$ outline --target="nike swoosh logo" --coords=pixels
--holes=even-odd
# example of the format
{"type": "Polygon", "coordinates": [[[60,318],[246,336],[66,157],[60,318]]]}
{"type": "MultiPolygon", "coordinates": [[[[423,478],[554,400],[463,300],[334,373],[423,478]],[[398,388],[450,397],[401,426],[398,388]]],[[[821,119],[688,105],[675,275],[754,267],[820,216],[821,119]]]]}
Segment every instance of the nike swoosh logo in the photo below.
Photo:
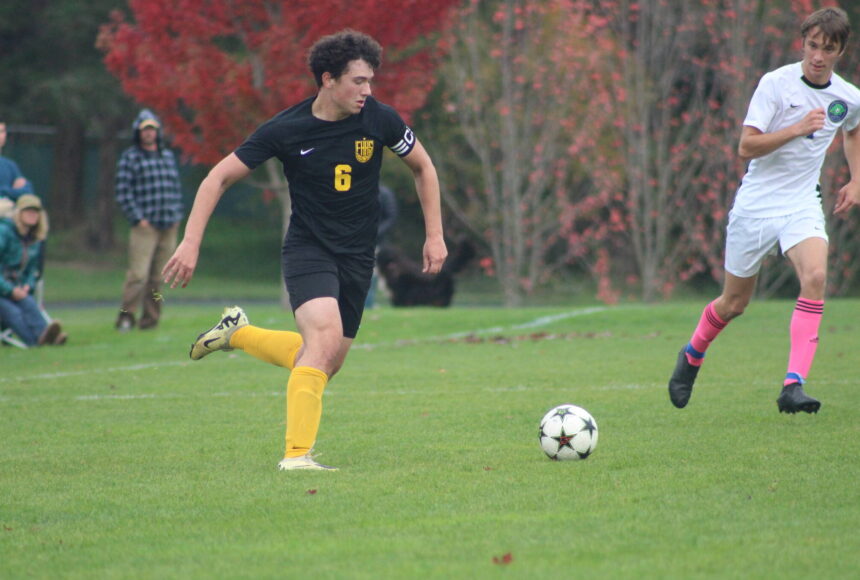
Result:
{"type": "Polygon", "coordinates": [[[216,337],[216,338],[206,340],[205,342],[204,340],[203,346],[208,348],[210,344],[220,339],[220,337],[216,337]]]}
{"type": "Polygon", "coordinates": [[[301,155],[304,156],[312,152],[315,148],[311,147],[313,148],[305,149],[301,149],[300,152],[301,155]]]}
{"type": "Polygon", "coordinates": [[[802,105],[796,104],[790,104],[790,108],[797,108],[801,106],[802,105]]]}

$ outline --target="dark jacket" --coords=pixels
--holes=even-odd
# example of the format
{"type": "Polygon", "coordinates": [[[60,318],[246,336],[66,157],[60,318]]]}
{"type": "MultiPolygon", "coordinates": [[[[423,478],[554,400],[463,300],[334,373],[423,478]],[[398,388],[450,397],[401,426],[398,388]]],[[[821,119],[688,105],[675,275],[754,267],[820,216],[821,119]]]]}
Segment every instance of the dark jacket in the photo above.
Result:
{"type": "Polygon", "coordinates": [[[155,228],[165,229],[180,221],[184,214],[179,170],[173,152],[163,146],[161,124],[157,117],[147,109],[143,109],[133,123],[133,145],[125,150],[118,161],[115,184],[116,201],[130,224],[135,225],[146,218],[155,228]],[[146,151],[140,145],[140,125],[147,121],[156,122],[158,138],[158,151],[146,151]]]}

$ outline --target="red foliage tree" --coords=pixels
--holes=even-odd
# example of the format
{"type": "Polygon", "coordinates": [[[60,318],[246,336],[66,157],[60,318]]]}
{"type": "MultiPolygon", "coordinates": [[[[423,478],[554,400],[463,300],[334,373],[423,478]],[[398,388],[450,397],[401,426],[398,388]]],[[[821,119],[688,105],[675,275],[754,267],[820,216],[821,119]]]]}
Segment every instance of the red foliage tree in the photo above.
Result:
{"type": "MultiPolygon", "coordinates": [[[[665,0],[473,0],[462,5],[451,33],[451,56],[445,70],[447,121],[458,124],[462,142],[459,158],[439,160],[454,187],[446,197],[455,214],[486,241],[491,257],[481,262],[499,280],[509,305],[557,274],[563,261],[587,269],[597,285],[599,298],[610,302],[620,298],[622,284],[646,301],[671,294],[677,284],[700,277],[721,281],[725,224],[744,167],[735,150],[749,100],[761,74],[800,58],[799,24],[815,8],[810,0],[702,0],[694,4],[665,0]]],[[[860,270],[844,248],[830,271],[835,291],[843,291],[860,270]]],[[[778,263],[765,265],[758,288],[764,293],[775,292],[793,277],[791,270],[778,263]]],[[[845,181],[845,164],[840,155],[832,155],[821,181],[825,191],[835,192],[845,181]]],[[[847,220],[831,220],[831,238],[854,249],[860,241],[847,220]]],[[[839,70],[850,80],[858,67],[844,61],[839,70]]]]}
{"type": "Polygon", "coordinates": [[[646,301],[672,292],[676,284],[702,274],[721,280],[724,231],[729,208],[744,168],[735,151],[749,99],[761,74],[799,58],[799,23],[813,9],[809,0],[790,0],[777,4],[763,0],[710,0],[680,4],[666,0],[594,0],[594,10],[605,18],[606,32],[617,40],[619,51],[597,78],[614,88],[615,99],[608,104],[608,111],[615,119],[619,145],[618,150],[598,153],[596,167],[614,172],[621,191],[622,236],[628,249],[612,257],[617,260],[628,256],[636,266],[636,274],[630,278],[646,301]]]}
{"type": "Polygon", "coordinates": [[[428,3],[415,0],[367,0],[358,5],[344,0],[317,0],[310,2],[263,0],[129,0],[134,21],[130,23],[120,11],[113,12],[111,22],[102,27],[98,42],[104,52],[107,69],[119,78],[125,91],[138,101],[158,111],[182,152],[191,161],[212,164],[236,147],[262,120],[316,92],[315,84],[306,66],[306,51],[318,37],[346,28],[358,29],[375,37],[385,48],[384,72],[376,78],[377,97],[398,109],[406,119],[423,103],[436,78],[431,73],[439,53],[435,45],[425,39],[427,34],[444,26],[451,0],[428,3]]]}
{"type": "MultiPolygon", "coordinates": [[[[605,182],[600,175],[590,175],[582,169],[586,154],[606,144],[602,138],[608,118],[598,113],[600,105],[611,97],[604,86],[590,92],[589,75],[614,48],[611,39],[592,37],[602,26],[589,14],[587,3],[575,0],[546,0],[538,3],[525,0],[472,0],[463,4],[449,33],[450,57],[444,69],[444,99],[448,122],[456,123],[465,146],[459,145],[460,155],[438,161],[453,190],[446,191],[446,200],[460,220],[485,240],[492,258],[481,263],[498,279],[507,305],[517,305],[536,288],[549,281],[572,256],[600,279],[605,271],[599,250],[612,226],[602,219],[609,199],[605,187],[597,193],[591,181],[605,182]]],[[[602,299],[613,300],[611,293],[601,292],[602,299]]]]}

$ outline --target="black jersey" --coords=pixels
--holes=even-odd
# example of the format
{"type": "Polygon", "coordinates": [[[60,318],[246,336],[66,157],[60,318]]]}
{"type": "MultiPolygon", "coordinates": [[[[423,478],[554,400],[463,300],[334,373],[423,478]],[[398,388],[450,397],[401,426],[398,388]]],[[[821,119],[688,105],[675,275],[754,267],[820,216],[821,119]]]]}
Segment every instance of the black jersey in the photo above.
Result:
{"type": "Polygon", "coordinates": [[[290,188],[292,213],[288,236],[312,237],[336,254],[371,253],[376,239],[379,216],[379,181],[384,145],[400,156],[410,154],[415,142],[414,135],[394,109],[371,98],[367,99],[360,113],[335,122],[320,120],[312,115],[313,97],[283,111],[259,127],[234,153],[244,164],[253,169],[272,157],[277,157],[282,163],[290,188]]]}

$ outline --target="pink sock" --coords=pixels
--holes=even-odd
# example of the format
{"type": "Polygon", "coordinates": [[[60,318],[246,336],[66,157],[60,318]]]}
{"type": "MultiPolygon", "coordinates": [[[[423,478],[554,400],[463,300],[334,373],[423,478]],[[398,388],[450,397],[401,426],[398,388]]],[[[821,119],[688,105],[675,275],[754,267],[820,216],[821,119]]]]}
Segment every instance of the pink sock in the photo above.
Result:
{"type": "Polygon", "coordinates": [[[728,323],[719,317],[714,308],[714,300],[706,306],[699,321],[688,346],[686,355],[689,363],[694,366],[701,366],[705,353],[710,344],[728,323]]]}
{"type": "Polygon", "coordinates": [[[786,377],[784,384],[789,384],[795,382],[804,382],[811,367],[816,351],[818,343],[818,331],[823,313],[824,301],[811,300],[799,298],[792,316],[790,326],[790,338],[791,346],[786,377]]]}

